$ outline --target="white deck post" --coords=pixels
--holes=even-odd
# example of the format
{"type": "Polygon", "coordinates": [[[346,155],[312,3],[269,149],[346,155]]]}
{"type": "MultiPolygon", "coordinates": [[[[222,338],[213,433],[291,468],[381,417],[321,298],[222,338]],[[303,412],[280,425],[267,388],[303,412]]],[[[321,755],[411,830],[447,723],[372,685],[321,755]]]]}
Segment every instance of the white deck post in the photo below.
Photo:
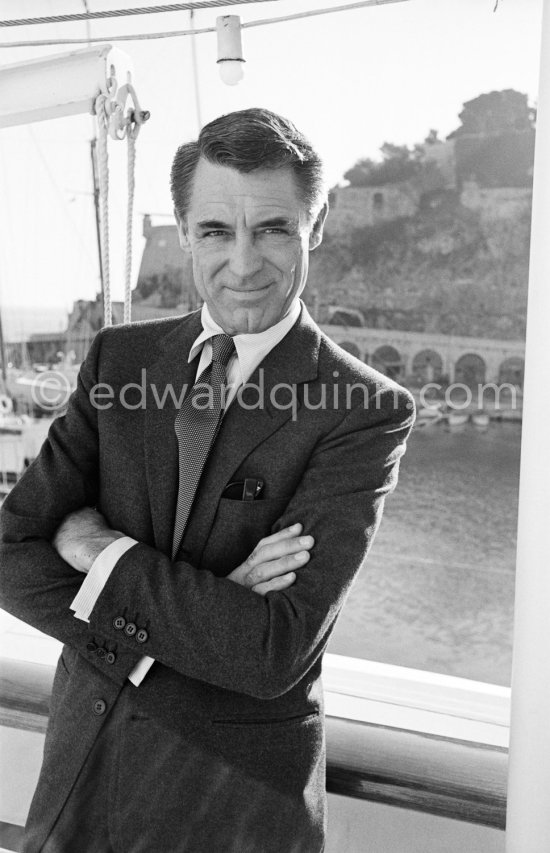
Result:
{"type": "Polygon", "coordinates": [[[550,850],[550,150],[550,0],[544,0],[538,110],[535,156],[533,208],[527,322],[526,354],[519,504],[511,726],[506,853],[543,853],[550,850]]]}

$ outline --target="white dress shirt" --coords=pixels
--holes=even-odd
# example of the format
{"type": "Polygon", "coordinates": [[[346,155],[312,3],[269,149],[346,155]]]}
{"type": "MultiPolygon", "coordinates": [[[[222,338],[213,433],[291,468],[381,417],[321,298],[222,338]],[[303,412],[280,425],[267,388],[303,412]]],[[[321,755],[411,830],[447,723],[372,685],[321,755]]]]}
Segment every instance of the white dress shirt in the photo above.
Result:
{"type": "MultiPolygon", "coordinates": [[[[248,381],[254,371],[273,348],[281,341],[295,324],[300,314],[301,308],[300,299],[295,299],[285,316],[276,324],[262,332],[249,334],[238,334],[234,336],[235,351],[226,368],[227,386],[225,401],[226,409],[234,399],[240,387],[248,381]]],[[[92,565],[71,605],[75,617],[87,622],[98,598],[116,564],[123,554],[137,543],[133,538],[125,536],[114,541],[101,552],[92,565]]],[[[203,329],[193,344],[189,353],[188,364],[201,353],[196,375],[198,379],[210,365],[212,360],[211,337],[225,332],[212,318],[206,303],[202,306],[201,317],[203,329]]],[[[154,661],[151,657],[144,656],[136,665],[128,677],[135,686],[139,685],[154,661]]]]}

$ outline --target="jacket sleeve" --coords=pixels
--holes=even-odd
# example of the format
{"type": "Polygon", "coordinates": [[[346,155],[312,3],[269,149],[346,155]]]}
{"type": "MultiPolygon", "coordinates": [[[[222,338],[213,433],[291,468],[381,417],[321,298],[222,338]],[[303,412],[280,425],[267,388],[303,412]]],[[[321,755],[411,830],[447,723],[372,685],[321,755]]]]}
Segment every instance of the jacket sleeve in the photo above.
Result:
{"type": "Polygon", "coordinates": [[[95,383],[96,370],[102,337],[100,333],[95,339],[80,372],[77,388],[69,401],[67,414],[54,420],[38,457],[27,470],[0,507],[0,606],[8,612],[43,632],[75,648],[118,684],[123,682],[140,656],[136,651],[120,645],[115,638],[91,631],[88,625],[75,618],[70,606],[84,578],[83,574],[73,569],[59,556],[51,544],[56,529],[67,514],[86,505],[96,505],[98,489],[98,463],[97,412],[90,400],[89,392],[95,383]],[[97,654],[97,648],[104,649],[106,654],[97,654]]]}
{"type": "Polygon", "coordinates": [[[304,676],[324,650],[338,614],[380,522],[385,497],[397,483],[399,461],[414,419],[412,400],[406,391],[388,389],[375,412],[357,408],[347,412],[337,427],[317,445],[298,488],[272,532],[299,521],[316,540],[310,561],[297,571],[297,579],[290,588],[262,596],[231,581],[185,563],[175,563],[145,544],[136,544],[122,556],[93,609],[90,620],[91,630],[116,636],[112,618],[123,612],[135,619],[137,631],[131,638],[118,631],[119,641],[188,676],[228,689],[264,699],[284,694],[304,676]]]}

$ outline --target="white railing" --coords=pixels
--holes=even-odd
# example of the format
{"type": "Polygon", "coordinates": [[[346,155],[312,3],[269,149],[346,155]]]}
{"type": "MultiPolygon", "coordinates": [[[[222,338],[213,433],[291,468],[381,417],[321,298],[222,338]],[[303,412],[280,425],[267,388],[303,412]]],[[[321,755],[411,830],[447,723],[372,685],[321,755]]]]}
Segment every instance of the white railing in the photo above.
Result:
{"type": "MultiPolygon", "coordinates": [[[[393,805],[503,829],[505,818],[508,728],[510,691],[505,688],[432,673],[328,654],[325,658],[323,679],[325,688],[327,727],[327,791],[341,795],[393,805]]],[[[4,621],[2,676],[0,687],[0,719],[3,726],[43,733],[46,725],[47,707],[54,669],[53,664],[59,653],[60,644],[35,632],[21,631],[8,616],[4,621]]]]}

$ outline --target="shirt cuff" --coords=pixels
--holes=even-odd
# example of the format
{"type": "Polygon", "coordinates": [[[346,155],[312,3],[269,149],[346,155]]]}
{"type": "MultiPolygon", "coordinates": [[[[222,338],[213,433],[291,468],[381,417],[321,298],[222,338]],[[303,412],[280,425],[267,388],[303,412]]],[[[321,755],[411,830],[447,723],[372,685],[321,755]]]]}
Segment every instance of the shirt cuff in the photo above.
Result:
{"type": "Polygon", "coordinates": [[[154,659],[145,655],[135,666],[128,676],[128,678],[134,686],[138,687],[154,662],[154,659]]]}
{"type": "Polygon", "coordinates": [[[130,537],[123,537],[114,541],[103,550],[94,561],[70,607],[74,612],[75,617],[88,623],[92,611],[117,562],[125,552],[138,542],[130,537]]]}

